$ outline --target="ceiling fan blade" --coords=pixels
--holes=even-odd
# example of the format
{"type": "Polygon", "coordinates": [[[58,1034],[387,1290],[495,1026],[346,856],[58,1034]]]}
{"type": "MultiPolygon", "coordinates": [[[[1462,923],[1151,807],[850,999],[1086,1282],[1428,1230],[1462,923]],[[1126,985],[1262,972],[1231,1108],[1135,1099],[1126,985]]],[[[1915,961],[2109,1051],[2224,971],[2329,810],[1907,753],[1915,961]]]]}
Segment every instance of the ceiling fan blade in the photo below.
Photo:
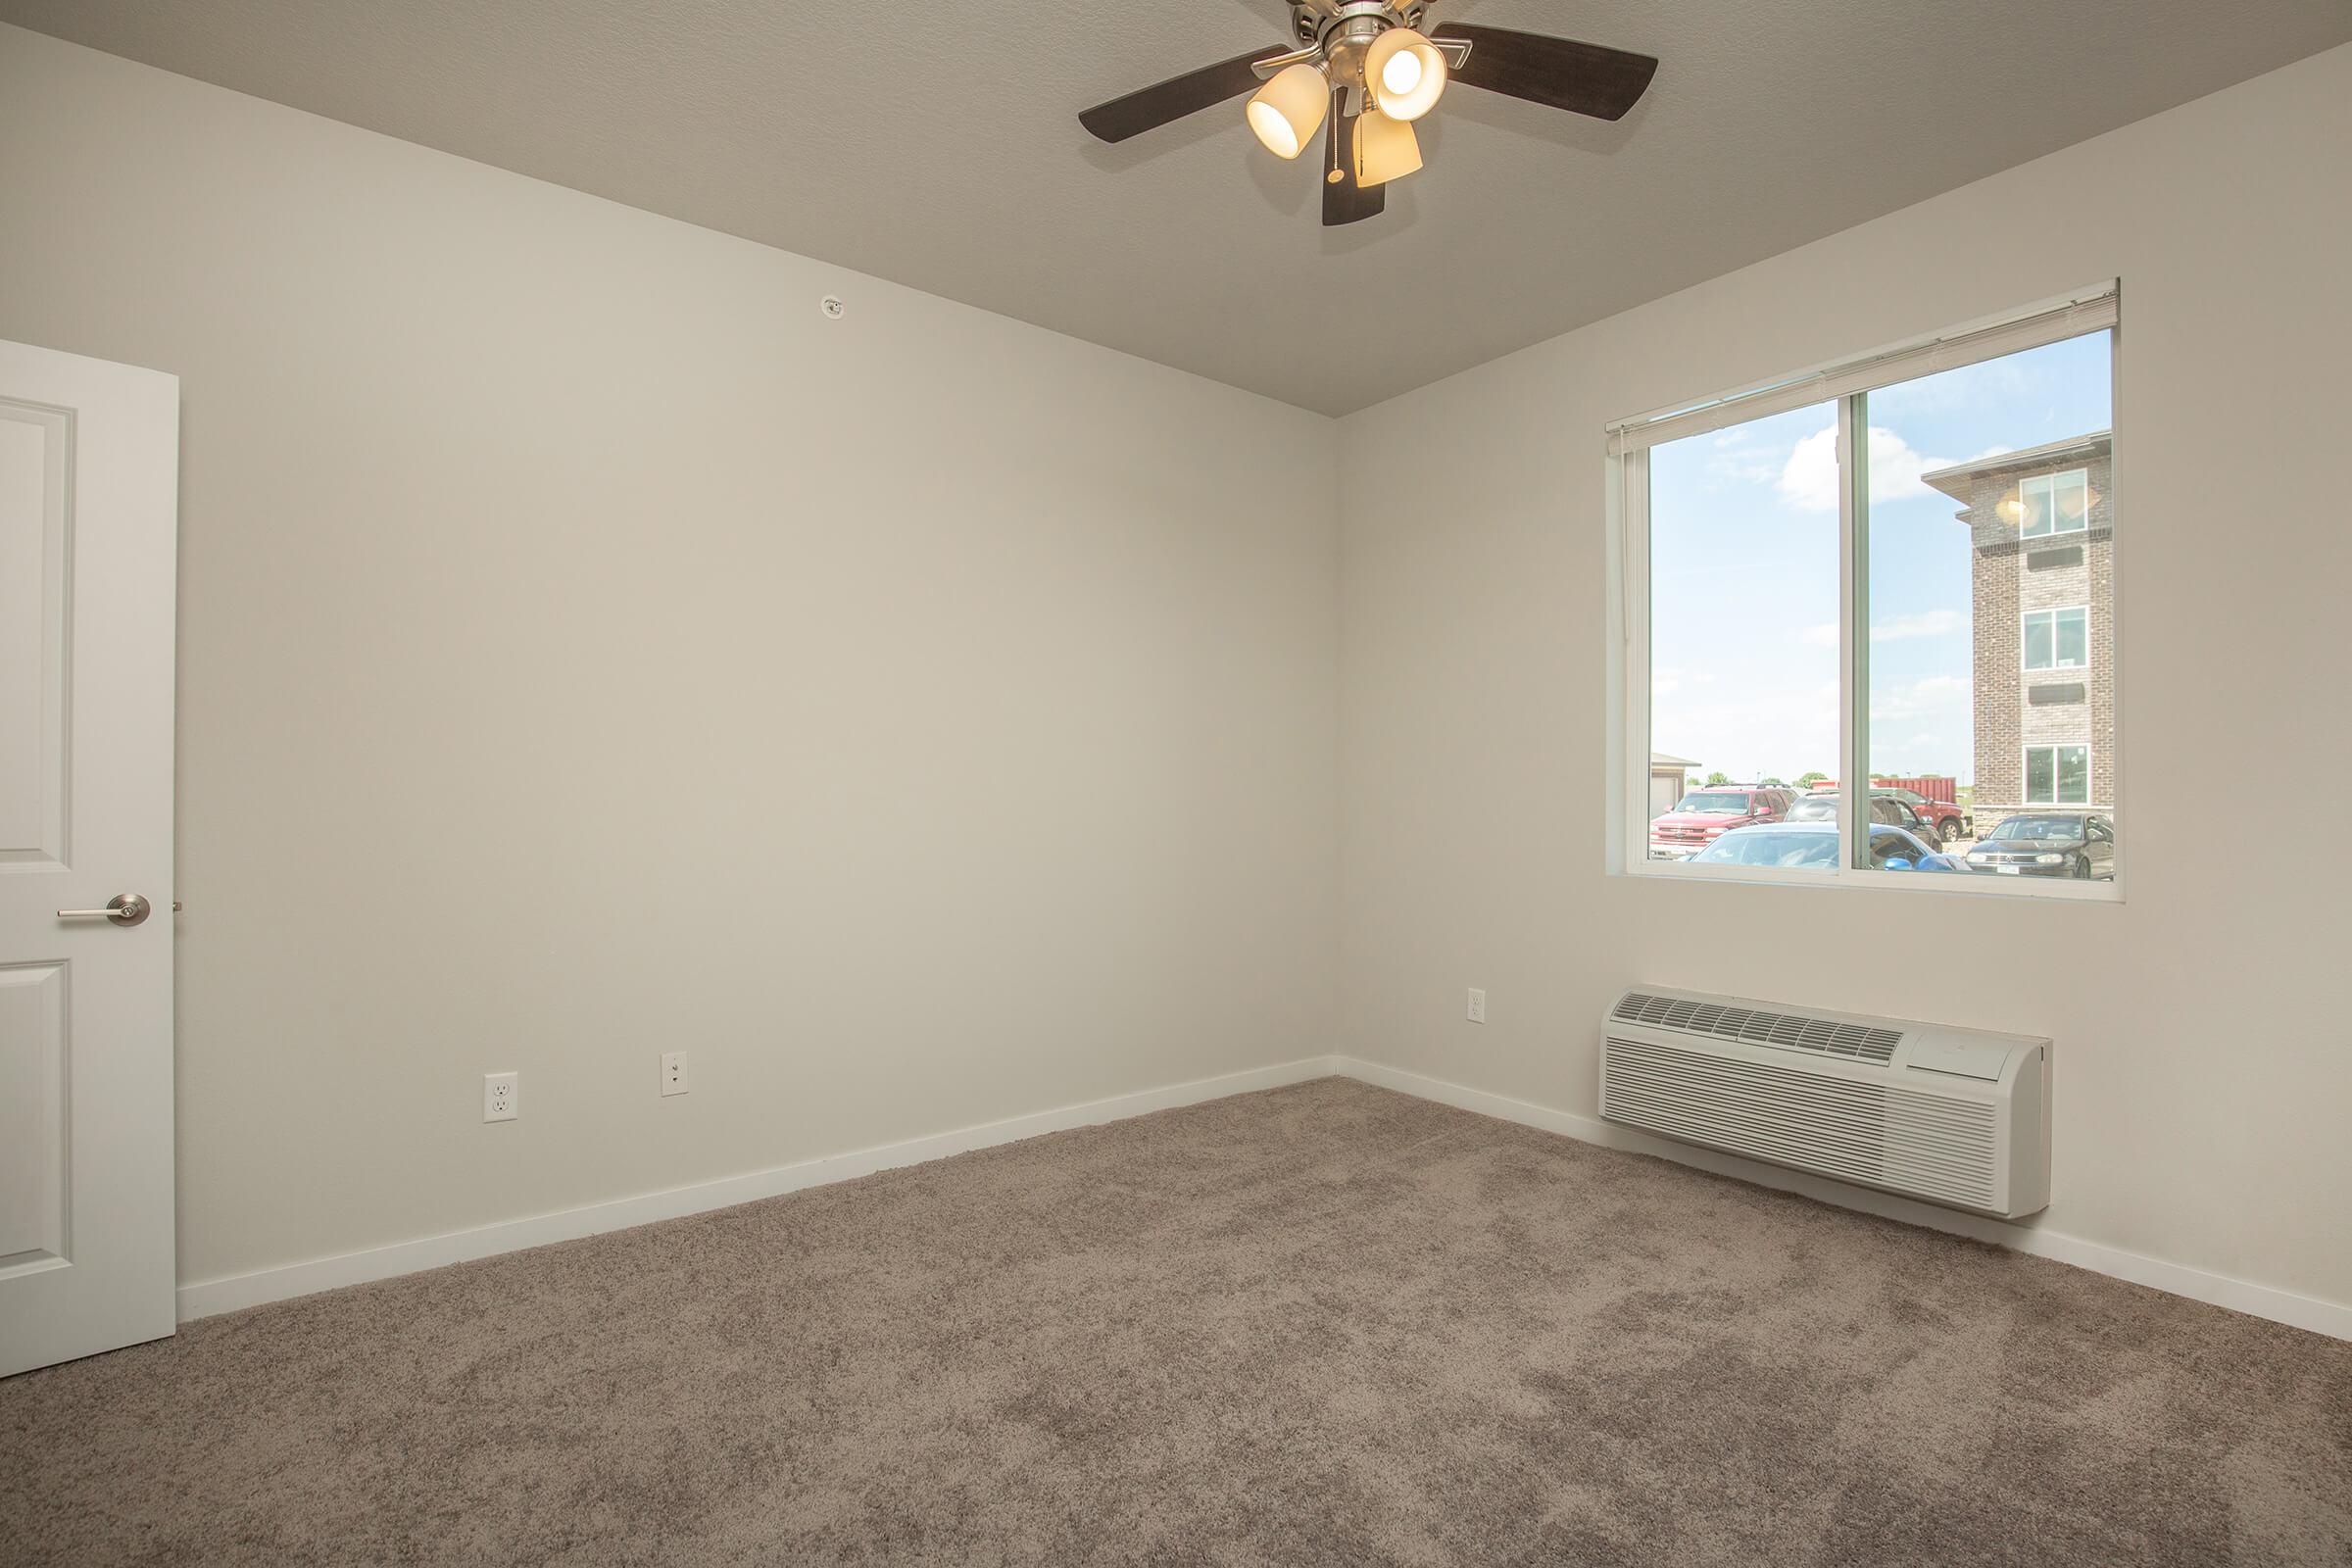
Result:
{"type": "Polygon", "coordinates": [[[1592,44],[1485,25],[1449,24],[1437,28],[1432,37],[1466,39],[1474,46],[1465,64],[1451,75],[1462,84],[1611,122],[1622,118],[1643,94],[1660,63],[1654,58],[1592,44]]]}
{"type": "Polygon", "coordinates": [[[1276,45],[1200,69],[1082,111],[1079,117],[1082,125],[1102,141],[1116,143],[1255,89],[1260,82],[1250,68],[1254,63],[1293,52],[1276,45]]]}
{"type": "Polygon", "coordinates": [[[1378,216],[1385,210],[1385,185],[1363,187],[1355,179],[1355,139],[1358,116],[1346,114],[1347,90],[1335,90],[1328,124],[1324,172],[1323,225],[1341,226],[1378,216]]]}

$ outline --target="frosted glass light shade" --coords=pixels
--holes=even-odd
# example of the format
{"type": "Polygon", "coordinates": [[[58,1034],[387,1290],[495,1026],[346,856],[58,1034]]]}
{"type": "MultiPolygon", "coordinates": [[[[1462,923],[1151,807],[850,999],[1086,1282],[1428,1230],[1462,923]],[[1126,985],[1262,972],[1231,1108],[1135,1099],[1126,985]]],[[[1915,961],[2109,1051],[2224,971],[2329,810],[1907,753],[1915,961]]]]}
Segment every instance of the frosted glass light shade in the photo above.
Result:
{"type": "Polygon", "coordinates": [[[1416,133],[1409,122],[1396,120],[1379,111],[1363,115],[1356,124],[1356,178],[1360,187],[1378,186],[1420,170],[1423,166],[1416,133]]]}
{"type": "Polygon", "coordinates": [[[1408,122],[1419,119],[1434,107],[1446,86],[1447,71],[1444,57],[1425,36],[1410,27],[1395,26],[1382,33],[1372,44],[1365,57],[1366,85],[1374,107],[1394,121],[1408,122]]]}
{"type": "Polygon", "coordinates": [[[1296,159],[1311,140],[1329,107],[1329,86],[1320,70],[1303,62],[1290,66],[1265,83],[1250,100],[1246,112],[1248,122],[1261,143],[1282,159],[1296,159]]]}

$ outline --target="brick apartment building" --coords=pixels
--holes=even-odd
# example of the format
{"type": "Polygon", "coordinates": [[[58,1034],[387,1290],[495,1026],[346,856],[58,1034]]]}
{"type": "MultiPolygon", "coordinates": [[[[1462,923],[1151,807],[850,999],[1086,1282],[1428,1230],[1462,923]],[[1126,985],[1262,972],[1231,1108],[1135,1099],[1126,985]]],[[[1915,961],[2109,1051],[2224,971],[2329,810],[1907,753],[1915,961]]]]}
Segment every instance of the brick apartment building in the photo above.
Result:
{"type": "Polygon", "coordinates": [[[1958,518],[1973,535],[1975,789],[1973,813],[1981,833],[2006,813],[2035,805],[2113,809],[2114,711],[2112,434],[2099,431],[2024,451],[2002,454],[1926,473],[1923,481],[1962,504],[1958,518]]]}

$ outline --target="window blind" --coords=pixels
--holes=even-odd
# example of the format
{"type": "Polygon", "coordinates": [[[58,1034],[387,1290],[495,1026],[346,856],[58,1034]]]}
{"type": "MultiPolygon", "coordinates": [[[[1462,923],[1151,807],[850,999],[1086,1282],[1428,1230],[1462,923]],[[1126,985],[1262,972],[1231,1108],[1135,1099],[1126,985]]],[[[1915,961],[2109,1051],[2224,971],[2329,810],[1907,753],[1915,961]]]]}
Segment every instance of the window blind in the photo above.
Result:
{"type": "Polygon", "coordinates": [[[1618,456],[1802,407],[1833,400],[2115,326],[2119,318],[2119,287],[2115,280],[2016,315],[1715,398],[1616,421],[1606,427],[1610,456],[1618,456]]]}

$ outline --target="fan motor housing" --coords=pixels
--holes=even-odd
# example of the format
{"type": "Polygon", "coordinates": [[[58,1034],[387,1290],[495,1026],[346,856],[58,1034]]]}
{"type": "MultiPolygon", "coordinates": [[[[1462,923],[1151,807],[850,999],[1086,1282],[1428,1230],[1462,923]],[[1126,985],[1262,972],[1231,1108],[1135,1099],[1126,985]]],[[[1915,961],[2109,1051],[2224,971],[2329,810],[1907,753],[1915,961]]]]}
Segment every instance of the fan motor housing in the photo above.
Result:
{"type": "Polygon", "coordinates": [[[1360,27],[1359,50],[1389,26],[1401,25],[1418,28],[1428,6],[1428,0],[1291,0],[1294,14],[1294,33],[1301,45],[1319,44],[1344,27],[1353,34],[1360,27]]]}

